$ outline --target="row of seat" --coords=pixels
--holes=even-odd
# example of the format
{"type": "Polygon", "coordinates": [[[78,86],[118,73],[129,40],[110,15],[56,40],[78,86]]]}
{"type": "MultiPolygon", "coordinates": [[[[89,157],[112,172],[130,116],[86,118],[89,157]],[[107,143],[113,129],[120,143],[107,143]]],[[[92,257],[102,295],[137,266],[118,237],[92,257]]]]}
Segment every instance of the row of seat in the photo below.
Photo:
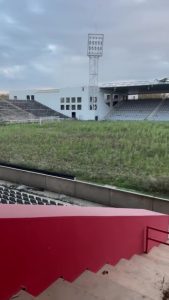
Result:
{"type": "Polygon", "coordinates": [[[159,108],[158,110],[152,118],[152,120],[157,121],[169,121],[169,100],[165,100],[159,108]]]}
{"type": "Polygon", "coordinates": [[[5,101],[1,100],[0,101],[0,121],[7,121],[20,119],[21,120],[29,119],[29,113],[18,108],[13,105],[10,104],[13,104],[6,100],[5,101]]]}
{"type": "Polygon", "coordinates": [[[50,199],[42,197],[24,192],[19,191],[8,187],[0,186],[0,203],[3,204],[17,204],[36,205],[64,205],[63,203],[50,199]]]}
{"type": "Polygon", "coordinates": [[[32,114],[37,117],[53,117],[51,116],[58,117],[63,117],[63,115],[50,108],[39,102],[35,100],[10,100],[11,103],[20,108],[32,114]]]}
{"type": "Polygon", "coordinates": [[[115,107],[113,111],[111,116],[111,120],[157,120],[168,121],[169,119],[169,101],[167,98],[164,102],[162,99],[149,99],[145,100],[127,100],[123,101],[115,107]]]}

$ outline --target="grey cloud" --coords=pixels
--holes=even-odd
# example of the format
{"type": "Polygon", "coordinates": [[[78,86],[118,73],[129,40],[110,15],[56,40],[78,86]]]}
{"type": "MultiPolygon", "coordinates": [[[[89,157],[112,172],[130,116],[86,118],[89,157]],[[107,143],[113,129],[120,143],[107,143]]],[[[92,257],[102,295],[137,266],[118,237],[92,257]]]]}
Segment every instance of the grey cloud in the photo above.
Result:
{"type": "Polygon", "coordinates": [[[169,50],[168,32],[169,22],[168,14],[169,8],[169,0],[163,0],[91,0],[82,1],[78,0],[0,0],[0,73],[1,89],[19,88],[49,86],[64,86],[88,83],[88,60],[86,56],[87,50],[87,34],[90,32],[101,32],[105,33],[104,55],[100,62],[100,81],[109,81],[117,79],[140,79],[155,78],[169,75],[169,50]]]}

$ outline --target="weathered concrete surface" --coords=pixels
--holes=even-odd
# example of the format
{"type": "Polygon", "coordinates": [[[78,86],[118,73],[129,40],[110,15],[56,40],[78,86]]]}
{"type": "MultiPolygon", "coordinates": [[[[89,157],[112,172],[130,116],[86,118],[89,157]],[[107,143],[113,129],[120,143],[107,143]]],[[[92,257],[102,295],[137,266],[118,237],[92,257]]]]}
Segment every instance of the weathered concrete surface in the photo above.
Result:
{"type": "Polygon", "coordinates": [[[134,192],[122,190],[108,186],[104,186],[75,180],[66,179],[39,173],[26,171],[8,167],[0,166],[0,179],[3,180],[11,181],[15,183],[23,184],[29,186],[41,188],[57,193],[64,194],[72,197],[79,198],[111,207],[132,208],[139,208],[146,209],[167,214],[169,214],[169,200],[155,197],[134,192]]]}
{"type": "Polygon", "coordinates": [[[46,184],[46,189],[55,192],[65,194],[70,196],[75,197],[75,181],[73,180],[65,179],[57,177],[47,175],[45,176],[46,184]]]}
{"type": "Polygon", "coordinates": [[[80,198],[88,200],[90,199],[91,201],[102,204],[106,203],[107,206],[110,206],[110,189],[96,184],[92,184],[80,181],[76,181],[75,197],[80,198]]]}
{"type": "Polygon", "coordinates": [[[86,290],[84,288],[84,290],[77,286],[75,286],[75,285],[63,280],[64,279],[59,279],[54,283],[46,290],[40,295],[35,299],[40,300],[56,300],[54,299],[61,300],[97,300],[98,298],[91,294],[86,290]]]}

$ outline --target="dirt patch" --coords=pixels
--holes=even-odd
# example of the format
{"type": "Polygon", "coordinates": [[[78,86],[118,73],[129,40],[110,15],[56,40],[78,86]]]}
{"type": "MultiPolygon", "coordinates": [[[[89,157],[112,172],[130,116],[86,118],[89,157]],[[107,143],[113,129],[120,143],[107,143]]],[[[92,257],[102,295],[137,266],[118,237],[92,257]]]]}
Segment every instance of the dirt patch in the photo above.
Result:
{"type": "Polygon", "coordinates": [[[168,300],[169,298],[169,287],[168,289],[163,291],[163,295],[162,300],[168,300]]]}

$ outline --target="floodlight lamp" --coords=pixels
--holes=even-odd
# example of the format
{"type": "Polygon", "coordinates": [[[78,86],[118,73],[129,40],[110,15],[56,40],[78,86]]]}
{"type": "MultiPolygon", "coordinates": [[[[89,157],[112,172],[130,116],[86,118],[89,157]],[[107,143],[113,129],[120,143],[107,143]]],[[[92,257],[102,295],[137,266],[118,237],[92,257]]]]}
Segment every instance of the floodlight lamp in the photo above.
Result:
{"type": "Polygon", "coordinates": [[[88,51],[87,53],[90,58],[90,56],[101,57],[103,54],[103,46],[104,38],[104,34],[88,34],[88,51]]]}

